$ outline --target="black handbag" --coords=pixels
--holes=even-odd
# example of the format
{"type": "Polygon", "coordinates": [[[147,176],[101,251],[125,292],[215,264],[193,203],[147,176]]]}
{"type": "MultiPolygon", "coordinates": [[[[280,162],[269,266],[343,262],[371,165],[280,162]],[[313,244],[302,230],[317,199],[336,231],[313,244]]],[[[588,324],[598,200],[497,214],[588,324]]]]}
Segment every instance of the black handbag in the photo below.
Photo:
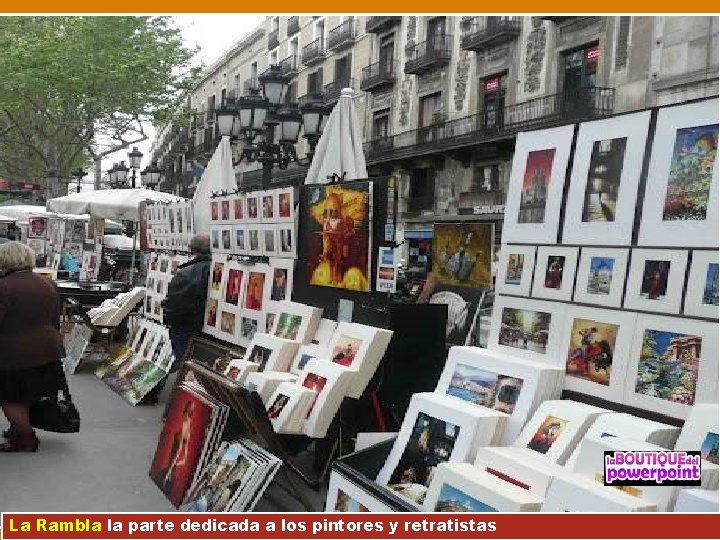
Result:
{"type": "Polygon", "coordinates": [[[29,413],[31,425],[35,428],[46,431],[58,433],[77,433],[80,429],[80,418],[78,410],[73,403],[64,372],[61,364],[58,363],[62,382],[60,392],[62,396],[60,399],[58,395],[44,398],[37,402],[31,404],[29,413]]]}

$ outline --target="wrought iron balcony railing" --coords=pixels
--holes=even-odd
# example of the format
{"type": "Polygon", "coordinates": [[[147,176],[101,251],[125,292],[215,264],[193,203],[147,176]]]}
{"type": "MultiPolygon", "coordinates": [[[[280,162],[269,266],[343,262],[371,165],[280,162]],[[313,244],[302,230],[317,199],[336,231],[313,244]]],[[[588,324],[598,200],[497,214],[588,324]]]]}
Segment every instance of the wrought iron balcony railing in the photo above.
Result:
{"type": "Polygon", "coordinates": [[[408,59],[405,65],[404,71],[408,74],[421,74],[432,70],[449,63],[452,52],[452,44],[453,36],[449,34],[442,34],[434,36],[423,42],[414,45],[408,54],[408,59]]]}
{"type": "Polygon", "coordinates": [[[466,50],[479,51],[483,51],[502,44],[515,40],[519,35],[521,31],[521,19],[516,17],[510,18],[487,17],[485,23],[481,24],[478,19],[471,25],[466,33],[462,36],[461,43],[461,47],[466,50]]]}
{"type": "Polygon", "coordinates": [[[244,81],[243,88],[243,94],[246,95],[260,90],[260,85],[257,77],[251,77],[244,81]]]}
{"type": "Polygon", "coordinates": [[[487,141],[512,136],[518,132],[605,117],[613,113],[615,90],[611,88],[589,87],[565,91],[516,104],[509,105],[496,111],[491,111],[437,123],[431,126],[403,132],[387,137],[371,140],[365,146],[369,163],[375,163],[431,153],[440,153],[449,150],[471,146],[487,141]]]}
{"type": "Polygon", "coordinates": [[[353,87],[353,78],[345,77],[334,81],[326,85],[325,85],[323,93],[323,102],[327,105],[335,104],[339,98],[343,89],[353,87]]]}
{"type": "Polygon", "coordinates": [[[330,31],[328,37],[328,45],[327,43],[328,50],[334,50],[350,44],[354,41],[355,35],[355,24],[353,18],[349,18],[330,31]]]}
{"type": "Polygon", "coordinates": [[[394,84],[396,79],[395,64],[394,60],[383,60],[369,65],[362,69],[362,77],[360,89],[366,91],[370,91],[394,84]]]}
{"type": "Polygon", "coordinates": [[[279,67],[281,71],[284,75],[290,76],[298,73],[299,70],[296,56],[290,56],[280,61],[279,67]]]}
{"type": "Polygon", "coordinates": [[[312,65],[322,60],[325,55],[325,48],[323,38],[319,38],[302,48],[302,63],[306,65],[312,65]]]}

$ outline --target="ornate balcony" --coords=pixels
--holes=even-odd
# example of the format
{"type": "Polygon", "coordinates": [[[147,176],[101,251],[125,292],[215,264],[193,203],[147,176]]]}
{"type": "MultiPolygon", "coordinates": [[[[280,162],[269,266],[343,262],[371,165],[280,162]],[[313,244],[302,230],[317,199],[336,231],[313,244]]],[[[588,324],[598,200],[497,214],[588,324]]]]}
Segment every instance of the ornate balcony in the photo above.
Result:
{"type": "Polygon", "coordinates": [[[298,64],[296,56],[290,56],[280,61],[279,66],[282,73],[287,76],[291,76],[297,74],[299,70],[298,64]]]}
{"type": "Polygon", "coordinates": [[[384,87],[393,85],[396,81],[395,64],[394,60],[386,60],[371,64],[362,69],[362,78],[360,86],[361,90],[370,92],[384,87]]]}
{"type": "Polygon", "coordinates": [[[448,34],[434,36],[426,41],[414,45],[408,54],[408,59],[405,65],[404,71],[408,74],[422,74],[436,69],[449,63],[452,55],[452,42],[453,36],[448,34]]]}
{"type": "Polygon", "coordinates": [[[302,64],[309,66],[316,64],[324,60],[325,54],[325,46],[322,38],[319,38],[302,48],[302,64]]]}
{"type": "Polygon", "coordinates": [[[287,18],[287,37],[291,36],[296,33],[299,32],[300,28],[299,16],[292,16],[287,18]]]}
{"type": "Polygon", "coordinates": [[[403,132],[387,137],[372,140],[365,144],[368,163],[372,164],[423,155],[444,153],[448,151],[473,146],[481,143],[514,137],[517,132],[601,118],[611,115],[613,111],[615,90],[611,88],[589,87],[545,96],[521,103],[509,105],[498,111],[488,114],[483,113],[440,122],[430,126],[403,132]]]}
{"type": "Polygon", "coordinates": [[[260,85],[257,77],[251,77],[244,81],[243,86],[243,94],[246,95],[260,90],[260,85]]]}
{"type": "Polygon", "coordinates": [[[345,77],[334,81],[326,85],[325,85],[323,93],[323,103],[326,105],[334,105],[338,100],[344,88],[353,88],[353,78],[345,77]]]}
{"type": "Polygon", "coordinates": [[[513,41],[518,37],[521,31],[521,20],[518,18],[506,19],[508,18],[487,17],[485,24],[481,24],[477,19],[470,27],[467,33],[462,36],[461,47],[466,50],[479,51],[483,51],[499,45],[513,41]]]}
{"type": "Polygon", "coordinates": [[[336,50],[352,44],[355,38],[355,26],[353,18],[349,18],[329,32],[328,39],[328,45],[327,43],[328,50],[336,50]]]}
{"type": "Polygon", "coordinates": [[[402,17],[398,16],[376,16],[372,17],[368,17],[366,21],[366,33],[380,33],[390,29],[394,26],[400,24],[402,17]]]}

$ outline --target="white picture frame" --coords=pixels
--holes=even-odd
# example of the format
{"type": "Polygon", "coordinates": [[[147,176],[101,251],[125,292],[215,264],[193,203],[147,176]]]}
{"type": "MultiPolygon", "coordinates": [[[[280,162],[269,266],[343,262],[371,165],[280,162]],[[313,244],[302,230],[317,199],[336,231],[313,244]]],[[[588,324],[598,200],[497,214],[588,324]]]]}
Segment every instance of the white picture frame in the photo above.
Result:
{"type": "Polygon", "coordinates": [[[284,257],[293,259],[297,258],[297,236],[295,223],[291,222],[282,222],[277,225],[278,231],[278,257],[284,257]]]}
{"type": "Polygon", "coordinates": [[[562,368],[507,355],[503,353],[476,347],[460,346],[450,348],[445,365],[434,392],[444,395],[449,395],[478,405],[492,408],[510,414],[503,438],[503,444],[510,444],[517,436],[532,413],[545,399],[560,399],[561,383],[564,372],[562,368]],[[475,380],[484,376],[486,380],[497,377],[493,403],[487,401],[486,394],[482,394],[486,387],[474,392],[465,387],[452,386],[456,378],[471,377],[475,380]],[[515,398],[514,404],[510,401],[515,398]]]}
{"type": "Polygon", "coordinates": [[[564,388],[614,402],[622,402],[631,345],[635,329],[636,313],[616,310],[609,310],[578,306],[569,306],[562,334],[565,354],[565,367],[564,388]],[[611,364],[604,369],[608,345],[612,353],[611,364]],[[600,374],[610,372],[607,380],[600,374]],[[584,345],[586,337],[588,342],[584,345]]]}
{"type": "Polygon", "coordinates": [[[357,503],[358,508],[349,506],[347,512],[360,512],[362,506],[370,512],[388,513],[393,512],[392,508],[380,502],[360,487],[333,469],[330,475],[324,511],[327,513],[332,512],[345,512],[338,509],[338,502],[341,492],[345,494],[353,503],[357,503]]]}
{"type": "Polygon", "coordinates": [[[315,333],[321,317],[322,317],[322,309],[294,302],[285,301],[276,303],[277,314],[274,320],[271,334],[288,339],[296,340],[303,344],[310,344],[315,333]]]}
{"type": "Polygon", "coordinates": [[[533,456],[548,462],[564,465],[592,422],[600,415],[611,411],[571,400],[549,400],[542,403],[537,409],[512,446],[530,449],[533,456]]]}
{"type": "Polygon", "coordinates": [[[273,257],[277,256],[278,252],[278,232],[276,224],[271,223],[269,224],[263,224],[261,231],[261,235],[262,253],[264,256],[273,257]]]}
{"type": "Polygon", "coordinates": [[[680,219],[664,220],[665,209],[669,179],[678,134],[678,130],[704,126],[714,126],[717,144],[718,98],[699,102],[662,108],[658,111],[652,150],[649,165],[637,245],[645,246],[680,247],[718,247],[718,230],[719,226],[718,213],[718,159],[714,162],[706,206],[707,212],[704,220],[686,220],[680,219]]]}
{"type": "Polygon", "coordinates": [[[533,298],[567,301],[571,299],[574,286],[578,255],[578,248],[574,247],[554,246],[539,246],[537,252],[535,270],[533,281],[532,294],[533,298]],[[558,257],[563,258],[559,281],[553,281],[558,287],[547,286],[553,278],[555,262],[550,259],[558,257]]]}
{"type": "Polygon", "coordinates": [[[246,354],[244,358],[246,361],[258,363],[258,371],[268,371],[287,372],[292,361],[295,357],[299,344],[298,342],[281,338],[259,331],[257,331],[246,349],[246,354]],[[266,349],[270,353],[261,354],[259,359],[253,358],[259,354],[255,347],[266,349]]]}
{"type": "Polygon", "coordinates": [[[241,255],[248,255],[248,233],[246,225],[234,225],[233,228],[232,240],[233,242],[233,253],[241,255]]]}
{"type": "Polygon", "coordinates": [[[306,364],[297,380],[298,384],[316,391],[317,396],[313,403],[303,426],[303,433],[312,438],[321,438],[325,436],[330,425],[337,413],[351,381],[355,374],[346,368],[321,359],[312,359],[306,364]]]}
{"type": "Polygon", "coordinates": [[[248,374],[243,384],[247,388],[258,393],[264,404],[266,404],[280,383],[285,382],[295,382],[297,379],[297,375],[284,372],[273,372],[269,371],[257,372],[258,371],[248,374]]]}
{"type": "Polygon", "coordinates": [[[249,224],[259,224],[261,221],[261,211],[260,192],[250,192],[245,194],[245,222],[249,224]]]}
{"type": "Polygon", "coordinates": [[[523,296],[530,296],[530,292],[533,276],[533,271],[535,266],[536,246],[527,246],[521,245],[503,244],[500,249],[497,273],[495,283],[495,291],[502,294],[509,294],[523,296]]]}
{"type": "Polygon", "coordinates": [[[256,372],[260,366],[258,363],[236,358],[231,360],[231,361],[226,368],[224,376],[240,384],[244,383],[249,374],[256,372]]]}
{"type": "Polygon", "coordinates": [[[277,223],[278,207],[278,190],[268,190],[259,193],[260,211],[260,219],[262,223],[266,224],[277,223]]]}
{"type": "MultiPolygon", "coordinates": [[[[656,384],[660,377],[654,373],[653,365],[658,363],[657,355],[662,355],[663,344],[667,341],[665,351],[674,335],[680,345],[672,352],[679,358],[683,358],[680,363],[688,366],[683,372],[692,373],[695,369],[692,365],[697,357],[694,346],[682,341],[696,342],[696,339],[685,339],[681,336],[690,336],[700,339],[700,353],[695,384],[693,403],[718,403],[718,327],[717,323],[647,314],[640,314],[637,319],[636,328],[629,362],[624,403],[630,406],[653,411],[675,418],[685,419],[692,408],[690,404],[671,400],[662,397],[668,384],[656,384]],[[641,357],[645,345],[647,352],[646,332],[654,343],[653,350],[656,357],[648,357],[643,361],[641,357]]],[[[671,395],[688,397],[687,389],[683,392],[678,390],[684,383],[673,388],[671,395]]]]}
{"type": "Polygon", "coordinates": [[[468,463],[442,463],[438,467],[430,485],[422,507],[423,512],[457,512],[456,505],[462,504],[465,512],[539,512],[545,498],[504,481],[468,463]],[[444,511],[438,503],[442,504],[441,497],[446,497],[453,503],[444,511]]]}
{"type": "Polygon", "coordinates": [[[293,223],[295,219],[295,188],[290,187],[277,190],[277,209],[276,222],[281,223],[293,223]]]}
{"type": "Polygon", "coordinates": [[[254,337],[255,333],[260,332],[265,328],[265,322],[266,314],[261,311],[242,309],[239,313],[237,323],[237,333],[235,343],[242,346],[247,347],[254,337]]]}
{"type": "MultiPolygon", "coordinates": [[[[566,316],[566,306],[558,303],[531,299],[496,296],[492,314],[488,347],[491,350],[501,351],[509,355],[547,363],[558,366],[564,366],[564,361],[561,354],[561,332],[566,316]],[[514,335],[508,327],[503,328],[503,316],[506,309],[511,310],[525,311],[549,314],[547,329],[542,329],[548,337],[541,339],[530,337],[526,345],[524,337],[517,334],[518,340],[513,340],[514,335]]],[[[528,316],[538,317],[529,312],[528,316]]]]}
{"type": "Polygon", "coordinates": [[[233,224],[242,224],[246,222],[245,218],[246,208],[246,204],[244,194],[241,193],[237,193],[231,197],[231,214],[233,218],[233,224]]]}
{"type": "Polygon", "coordinates": [[[315,345],[301,345],[298,349],[289,369],[290,372],[299,376],[303,371],[306,364],[312,359],[316,359],[327,358],[328,354],[328,350],[326,348],[315,345]]]}
{"type": "Polygon", "coordinates": [[[718,319],[718,282],[719,264],[718,251],[693,250],[687,284],[683,308],[683,314],[693,316],[718,319]]]}
{"type": "Polygon", "coordinates": [[[622,303],[622,298],[625,287],[629,250],[620,248],[604,248],[582,247],[580,253],[580,257],[578,265],[573,301],[579,303],[593,304],[606,307],[620,307],[622,303]]]}
{"type": "Polygon", "coordinates": [[[262,256],[264,251],[263,248],[264,244],[263,229],[262,225],[249,225],[247,228],[248,233],[246,254],[253,256],[262,256]]]}
{"type": "MultiPolygon", "coordinates": [[[[426,425],[430,430],[430,423],[436,426],[443,426],[446,431],[451,430],[454,434],[445,433],[445,438],[454,438],[452,449],[448,454],[446,462],[463,462],[471,460],[477,446],[490,446],[498,439],[497,430],[502,430],[507,419],[506,414],[477,406],[452,397],[433,393],[418,393],[413,395],[403,421],[402,427],[387,459],[377,476],[376,483],[393,489],[389,485],[396,470],[401,464],[401,460],[417,424],[421,422],[430,422],[426,425]]],[[[413,491],[417,496],[413,498],[407,496],[408,490],[394,490],[402,497],[419,508],[418,500],[430,485],[412,482],[413,491]]]]}
{"type": "Polygon", "coordinates": [[[631,242],[636,212],[636,201],[645,153],[651,110],[583,123],[580,125],[576,141],[571,178],[567,199],[562,237],[562,244],[601,245],[627,245],[631,242]],[[604,169],[611,178],[591,175],[591,168],[604,169]]]}
{"type": "Polygon", "coordinates": [[[292,298],[294,270],[294,260],[275,257],[269,259],[269,270],[266,277],[269,281],[265,288],[265,302],[275,310],[276,302],[291,301],[292,298]]]}
{"type": "Polygon", "coordinates": [[[516,140],[514,156],[505,207],[503,231],[503,242],[518,242],[540,244],[557,244],[560,213],[569,157],[575,129],[575,125],[567,125],[562,127],[519,133],[516,140]],[[520,215],[521,204],[528,204],[523,202],[523,185],[526,174],[531,175],[528,158],[539,156],[542,152],[554,150],[550,159],[552,164],[544,168],[550,170],[550,174],[545,170],[542,177],[549,178],[538,192],[544,191],[545,202],[542,219],[537,215],[526,217],[520,215]]]}
{"type": "Polygon", "coordinates": [[[316,392],[293,382],[281,382],[268,401],[267,406],[268,417],[276,433],[291,433],[298,434],[302,432],[302,426],[315,397],[316,392]]]}
{"type": "Polygon", "coordinates": [[[640,311],[645,311],[669,314],[678,314],[680,310],[684,283],[687,266],[688,252],[683,250],[653,249],[633,249],[631,253],[630,268],[626,288],[624,303],[624,308],[640,311]]]}

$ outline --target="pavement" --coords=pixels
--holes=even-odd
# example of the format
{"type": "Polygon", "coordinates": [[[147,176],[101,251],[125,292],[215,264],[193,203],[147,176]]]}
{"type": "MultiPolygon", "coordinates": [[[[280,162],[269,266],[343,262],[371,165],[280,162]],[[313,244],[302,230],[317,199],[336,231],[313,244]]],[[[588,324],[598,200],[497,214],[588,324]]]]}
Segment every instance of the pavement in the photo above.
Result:
{"type": "MultiPolygon", "coordinates": [[[[71,393],[81,416],[81,431],[76,434],[57,434],[38,431],[40,446],[37,453],[0,454],[0,511],[85,512],[101,511],[128,512],[164,512],[176,511],[149,477],[148,473],[162,425],[161,418],[171,387],[169,382],[161,395],[159,404],[151,406],[131,406],[116,394],[92,373],[92,366],[81,366],[80,372],[68,377],[71,393]]],[[[255,511],[303,511],[298,502],[274,483],[255,507],[255,511]]],[[[323,494],[307,488],[302,492],[313,504],[315,510],[322,510],[323,494]]],[[[7,422],[0,413],[0,428],[7,429],[7,422]]]]}

